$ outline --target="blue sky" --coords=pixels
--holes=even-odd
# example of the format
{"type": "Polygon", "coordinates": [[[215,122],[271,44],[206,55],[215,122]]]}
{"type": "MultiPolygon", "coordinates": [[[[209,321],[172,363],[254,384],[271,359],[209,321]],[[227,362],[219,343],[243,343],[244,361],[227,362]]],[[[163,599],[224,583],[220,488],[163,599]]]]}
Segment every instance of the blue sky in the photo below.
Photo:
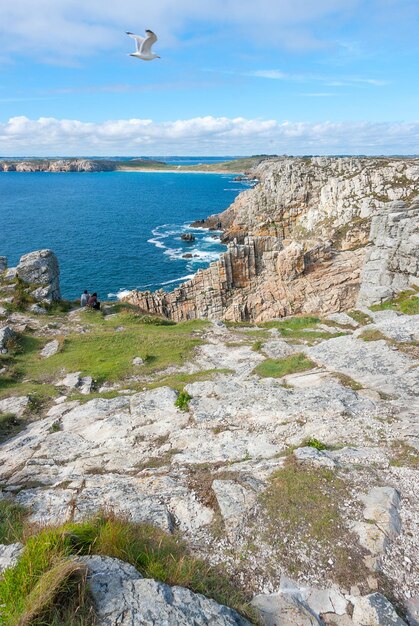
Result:
{"type": "Polygon", "coordinates": [[[246,154],[260,152],[298,154],[366,153],[419,153],[419,45],[418,41],[419,4],[417,0],[171,0],[138,1],[80,0],[0,0],[0,155],[104,154],[246,154]],[[154,50],[163,57],[148,64],[128,56],[134,44],[124,33],[125,29],[142,34],[145,28],[152,28],[159,37],[154,50]]]}

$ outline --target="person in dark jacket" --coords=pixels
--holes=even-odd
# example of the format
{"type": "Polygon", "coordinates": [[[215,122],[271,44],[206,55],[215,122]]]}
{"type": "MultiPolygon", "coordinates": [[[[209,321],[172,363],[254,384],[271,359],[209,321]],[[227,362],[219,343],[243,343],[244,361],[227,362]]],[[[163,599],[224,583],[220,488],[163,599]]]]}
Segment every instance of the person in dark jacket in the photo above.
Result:
{"type": "Polygon", "coordinates": [[[87,306],[92,308],[96,310],[100,310],[100,303],[98,300],[97,294],[95,291],[89,298],[87,304],[87,306]]]}

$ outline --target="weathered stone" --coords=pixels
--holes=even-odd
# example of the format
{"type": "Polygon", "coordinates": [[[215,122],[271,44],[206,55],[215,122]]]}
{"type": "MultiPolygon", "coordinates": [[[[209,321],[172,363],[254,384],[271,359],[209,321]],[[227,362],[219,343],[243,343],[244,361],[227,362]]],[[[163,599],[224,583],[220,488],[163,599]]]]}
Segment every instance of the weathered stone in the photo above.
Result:
{"type": "Polygon", "coordinates": [[[295,458],[300,462],[310,464],[310,465],[327,467],[333,469],[337,466],[337,464],[330,455],[327,451],[322,450],[318,450],[313,447],[308,446],[304,447],[298,448],[294,451],[295,458]]]}
{"type": "Polygon", "coordinates": [[[14,279],[17,275],[17,269],[16,267],[12,267],[5,270],[4,277],[6,280],[10,280],[14,279]]]}
{"type": "Polygon", "coordinates": [[[0,574],[4,572],[7,569],[14,566],[17,562],[23,551],[24,547],[21,543],[14,543],[12,544],[4,545],[0,545],[0,574]]]}
{"type": "Polygon", "coordinates": [[[413,597],[406,601],[407,619],[410,626],[419,626],[419,596],[413,597]]]}
{"type": "Polygon", "coordinates": [[[334,313],[327,316],[328,321],[329,320],[345,326],[350,326],[356,329],[359,325],[351,316],[346,313],[334,313]]]}
{"type": "Polygon", "coordinates": [[[144,364],[144,362],[142,358],[140,357],[134,357],[132,361],[132,364],[136,366],[140,366],[144,364]]]}
{"type": "Polygon", "coordinates": [[[6,271],[7,267],[7,257],[5,256],[0,256],[0,274],[6,271]]]}
{"type": "MultiPolygon", "coordinates": [[[[28,307],[28,311],[37,315],[46,314],[47,312],[45,308],[36,303],[33,304],[28,307]]],[[[35,293],[31,294],[34,295],[34,294],[35,293]]]]}
{"type": "Polygon", "coordinates": [[[172,587],[149,579],[145,579],[130,565],[109,557],[92,556],[78,559],[87,565],[89,571],[88,580],[98,617],[100,626],[113,626],[117,624],[123,626],[192,626],[250,626],[249,622],[243,618],[235,611],[219,604],[212,600],[182,587],[172,587]]]}
{"type": "Polygon", "coordinates": [[[42,350],[40,354],[41,358],[48,358],[54,355],[58,352],[60,348],[60,344],[58,340],[54,340],[52,341],[47,343],[42,350]]]}
{"type": "Polygon", "coordinates": [[[409,208],[399,201],[379,210],[372,220],[370,238],[373,243],[367,254],[365,266],[363,270],[361,286],[358,301],[358,306],[367,306],[389,300],[398,292],[409,288],[411,284],[411,278],[415,278],[419,273],[419,232],[418,228],[419,204],[416,200],[409,208]]]}
{"type": "Polygon", "coordinates": [[[22,256],[17,267],[17,274],[22,281],[31,285],[40,285],[34,292],[34,296],[42,300],[49,302],[60,300],[59,273],[58,261],[54,253],[50,250],[39,250],[22,256]]]}
{"type": "Polygon", "coordinates": [[[354,626],[407,626],[405,622],[397,614],[391,603],[380,593],[375,593],[368,595],[355,597],[351,599],[353,606],[353,613],[352,618],[354,626]]]}
{"type": "Polygon", "coordinates": [[[0,350],[3,351],[7,352],[8,350],[8,342],[14,338],[15,336],[15,332],[9,326],[5,326],[1,328],[0,329],[0,350]]]}
{"type": "Polygon", "coordinates": [[[18,397],[11,397],[3,399],[0,399],[0,413],[11,413],[17,416],[17,417],[21,417],[27,408],[29,403],[29,396],[20,396],[18,397]]]}
{"type": "Polygon", "coordinates": [[[366,522],[359,522],[354,526],[354,530],[358,533],[361,545],[368,549],[373,557],[377,557],[382,554],[400,532],[401,528],[401,522],[398,510],[400,503],[400,495],[394,488],[388,487],[376,487],[360,499],[364,504],[364,518],[366,522]]]}
{"type": "Polygon", "coordinates": [[[222,515],[225,520],[238,519],[242,518],[245,511],[255,503],[256,499],[256,494],[253,490],[244,487],[235,481],[225,480],[214,480],[212,484],[212,488],[215,492],[218,504],[222,515]]]}

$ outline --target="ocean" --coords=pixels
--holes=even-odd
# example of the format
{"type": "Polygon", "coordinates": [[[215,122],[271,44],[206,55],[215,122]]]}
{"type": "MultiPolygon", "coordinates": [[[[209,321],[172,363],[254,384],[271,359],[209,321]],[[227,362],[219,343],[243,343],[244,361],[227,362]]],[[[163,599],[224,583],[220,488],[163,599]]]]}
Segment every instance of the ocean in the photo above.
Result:
{"type": "MultiPolygon", "coordinates": [[[[83,173],[11,173],[0,173],[0,255],[8,256],[9,266],[15,265],[22,254],[42,248],[51,248],[59,259],[62,296],[68,299],[76,299],[83,290],[96,291],[101,299],[114,299],[126,290],[137,289],[143,290],[172,289],[192,276],[198,269],[207,267],[225,248],[220,242],[218,233],[188,228],[191,222],[226,209],[247,185],[233,181],[234,175],[179,173],[121,172],[83,173]],[[191,243],[181,241],[181,234],[191,231],[197,240],[191,243]]],[[[182,165],[188,159],[183,156],[182,165]]]]}

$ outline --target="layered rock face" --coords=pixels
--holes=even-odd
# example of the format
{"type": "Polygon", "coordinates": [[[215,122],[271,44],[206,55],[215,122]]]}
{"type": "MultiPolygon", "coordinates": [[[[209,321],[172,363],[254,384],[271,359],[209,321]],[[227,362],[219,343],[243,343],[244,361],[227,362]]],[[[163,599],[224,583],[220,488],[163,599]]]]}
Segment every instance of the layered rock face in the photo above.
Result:
{"type": "Polygon", "coordinates": [[[218,261],[172,292],[133,292],[125,299],[151,312],[162,314],[177,321],[196,318],[260,321],[297,313],[322,313],[339,312],[355,305],[359,292],[366,251],[369,265],[365,270],[362,300],[371,304],[393,296],[396,291],[411,284],[417,273],[417,205],[413,204],[419,189],[419,159],[341,158],[281,158],[261,163],[252,173],[261,181],[258,186],[241,194],[224,213],[212,216],[199,225],[210,228],[222,227],[228,248],[218,261]],[[381,268],[378,277],[373,276],[378,262],[381,268]]]}

